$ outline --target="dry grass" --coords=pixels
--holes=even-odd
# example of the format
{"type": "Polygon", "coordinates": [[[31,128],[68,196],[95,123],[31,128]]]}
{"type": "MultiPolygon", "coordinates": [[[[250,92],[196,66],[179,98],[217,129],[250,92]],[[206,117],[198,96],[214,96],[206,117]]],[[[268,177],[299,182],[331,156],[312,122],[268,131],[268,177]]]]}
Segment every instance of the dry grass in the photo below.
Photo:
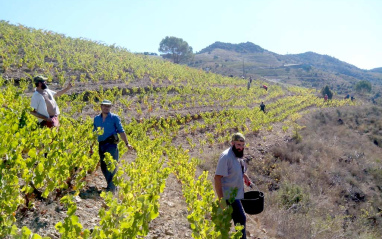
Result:
{"type": "MultiPolygon", "coordinates": [[[[377,136],[374,132],[379,132],[381,127],[378,113],[374,107],[361,109],[353,108],[344,108],[340,110],[327,109],[307,115],[300,119],[299,124],[305,126],[299,133],[303,139],[299,142],[292,140],[285,140],[285,135],[277,142],[268,135],[259,134],[251,136],[250,140],[251,144],[246,150],[246,154],[254,157],[249,166],[249,174],[253,180],[265,194],[265,210],[257,216],[259,228],[265,228],[267,238],[380,238],[382,234],[382,219],[380,210],[382,206],[382,149],[375,144],[372,138],[377,136]],[[338,122],[339,118],[343,120],[343,125],[338,122]]],[[[209,177],[212,181],[219,156],[223,150],[229,147],[229,144],[204,147],[202,155],[195,149],[195,156],[202,160],[198,171],[210,171],[209,177]]],[[[252,228],[255,233],[260,233],[252,228]]]]}
{"type": "Polygon", "coordinates": [[[197,156],[201,160],[201,162],[198,167],[198,171],[199,171],[198,175],[203,171],[209,171],[208,178],[213,182],[214,175],[219,157],[223,150],[222,150],[218,148],[209,148],[206,150],[204,150],[204,153],[197,156]]]}
{"type": "Polygon", "coordinates": [[[268,234],[276,238],[380,238],[382,234],[382,168],[381,159],[382,151],[371,138],[382,129],[378,116],[381,109],[372,107],[364,108],[347,108],[335,111],[331,110],[322,111],[303,117],[300,122],[305,128],[298,133],[303,137],[301,142],[292,141],[271,149],[270,155],[263,160],[252,165],[252,170],[259,173],[264,182],[271,182],[277,184],[276,190],[266,193],[266,209],[260,217],[262,223],[268,230],[268,234]],[[295,201],[290,205],[282,199],[288,192],[291,199],[301,193],[305,200],[295,201]],[[288,190],[291,186],[302,190],[288,190]],[[340,116],[344,124],[337,122],[340,116]]]}

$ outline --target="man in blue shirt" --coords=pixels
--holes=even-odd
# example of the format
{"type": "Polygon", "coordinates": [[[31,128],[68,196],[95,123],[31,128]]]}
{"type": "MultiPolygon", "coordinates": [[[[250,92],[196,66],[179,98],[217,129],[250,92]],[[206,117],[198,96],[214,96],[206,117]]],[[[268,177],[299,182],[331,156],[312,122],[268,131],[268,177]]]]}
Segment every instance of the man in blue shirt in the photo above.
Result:
{"type": "Polygon", "coordinates": [[[119,156],[118,147],[118,134],[120,135],[125,144],[130,150],[134,148],[129,144],[125,133],[120,120],[119,116],[110,112],[112,105],[111,101],[107,100],[103,100],[101,103],[101,114],[96,116],[94,119],[94,131],[99,128],[103,129],[103,134],[98,136],[99,148],[100,161],[101,167],[102,172],[105,177],[107,184],[107,191],[115,192],[116,188],[112,180],[117,170],[117,166],[113,172],[108,171],[107,166],[104,160],[106,152],[110,153],[114,160],[118,161],[119,156]]]}

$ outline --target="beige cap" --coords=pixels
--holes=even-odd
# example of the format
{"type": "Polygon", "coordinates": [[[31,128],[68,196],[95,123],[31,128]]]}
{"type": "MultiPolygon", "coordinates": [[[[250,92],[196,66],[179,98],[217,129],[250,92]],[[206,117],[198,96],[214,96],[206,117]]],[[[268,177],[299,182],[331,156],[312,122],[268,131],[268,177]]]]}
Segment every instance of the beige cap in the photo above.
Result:
{"type": "Polygon", "coordinates": [[[232,141],[243,141],[244,143],[245,139],[244,135],[238,132],[236,134],[235,132],[232,136],[232,141]]]}

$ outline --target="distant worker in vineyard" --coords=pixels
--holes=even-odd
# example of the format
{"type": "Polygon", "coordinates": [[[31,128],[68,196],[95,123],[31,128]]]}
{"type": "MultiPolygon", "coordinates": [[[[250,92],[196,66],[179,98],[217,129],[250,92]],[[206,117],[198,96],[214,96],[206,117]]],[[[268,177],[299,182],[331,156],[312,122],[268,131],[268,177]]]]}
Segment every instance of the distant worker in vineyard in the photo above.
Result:
{"type": "Polygon", "coordinates": [[[262,88],[264,88],[267,92],[268,87],[265,85],[263,85],[262,88]]]}
{"type": "Polygon", "coordinates": [[[215,189],[219,199],[225,200],[225,202],[233,207],[232,218],[235,225],[238,223],[244,226],[242,231],[243,235],[242,238],[246,239],[246,231],[245,227],[246,223],[246,216],[240,200],[244,198],[244,183],[249,186],[251,183],[249,178],[245,172],[246,169],[245,164],[243,161],[245,141],[245,137],[240,133],[236,133],[232,135],[231,145],[233,145],[224,151],[220,156],[217,166],[214,179],[215,185],[215,189]],[[233,202],[229,203],[230,195],[233,190],[237,190],[237,193],[233,202]]]}
{"type": "Polygon", "coordinates": [[[260,105],[260,110],[264,112],[265,114],[265,105],[262,101],[260,105]]]}
{"type": "Polygon", "coordinates": [[[328,96],[329,95],[325,94],[324,99],[324,101],[327,101],[328,100],[328,96]]]}
{"type": "Polygon", "coordinates": [[[55,97],[58,97],[65,93],[73,86],[70,82],[67,87],[62,90],[57,92],[50,90],[46,84],[47,78],[40,75],[33,78],[36,87],[31,99],[31,107],[34,109],[31,112],[31,114],[38,118],[39,125],[43,128],[45,126],[50,128],[59,126],[58,116],[60,113],[59,108],[55,100],[55,97]]]}
{"type": "Polygon", "coordinates": [[[250,86],[252,82],[252,77],[249,77],[248,86],[248,91],[250,88],[250,86]]]}
{"type": "Polygon", "coordinates": [[[114,160],[118,161],[119,157],[118,145],[119,139],[118,134],[120,135],[125,144],[130,150],[134,148],[129,144],[124,130],[121,123],[119,116],[110,112],[112,105],[111,101],[107,100],[103,100],[101,103],[101,114],[95,116],[94,121],[94,131],[98,129],[98,128],[103,129],[103,134],[98,136],[99,148],[99,152],[101,168],[103,174],[106,180],[107,184],[107,191],[115,192],[116,188],[112,180],[117,170],[117,168],[112,172],[108,171],[107,166],[104,160],[106,152],[110,153],[114,160]]]}

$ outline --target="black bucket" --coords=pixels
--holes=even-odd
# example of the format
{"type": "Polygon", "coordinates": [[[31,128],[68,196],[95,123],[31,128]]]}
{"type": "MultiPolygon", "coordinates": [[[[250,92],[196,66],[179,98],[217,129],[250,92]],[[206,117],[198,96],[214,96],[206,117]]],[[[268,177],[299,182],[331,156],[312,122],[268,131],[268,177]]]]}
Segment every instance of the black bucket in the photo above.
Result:
{"type": "Polygon", "coordinates": [[[244,193],[244,199],[241,199],[241,202],[245,212],[252,215],[254,214],[258,214],[262,212],[264,208],[264,195],[262,192],[258,191],[249,191],[244,193]]]}

